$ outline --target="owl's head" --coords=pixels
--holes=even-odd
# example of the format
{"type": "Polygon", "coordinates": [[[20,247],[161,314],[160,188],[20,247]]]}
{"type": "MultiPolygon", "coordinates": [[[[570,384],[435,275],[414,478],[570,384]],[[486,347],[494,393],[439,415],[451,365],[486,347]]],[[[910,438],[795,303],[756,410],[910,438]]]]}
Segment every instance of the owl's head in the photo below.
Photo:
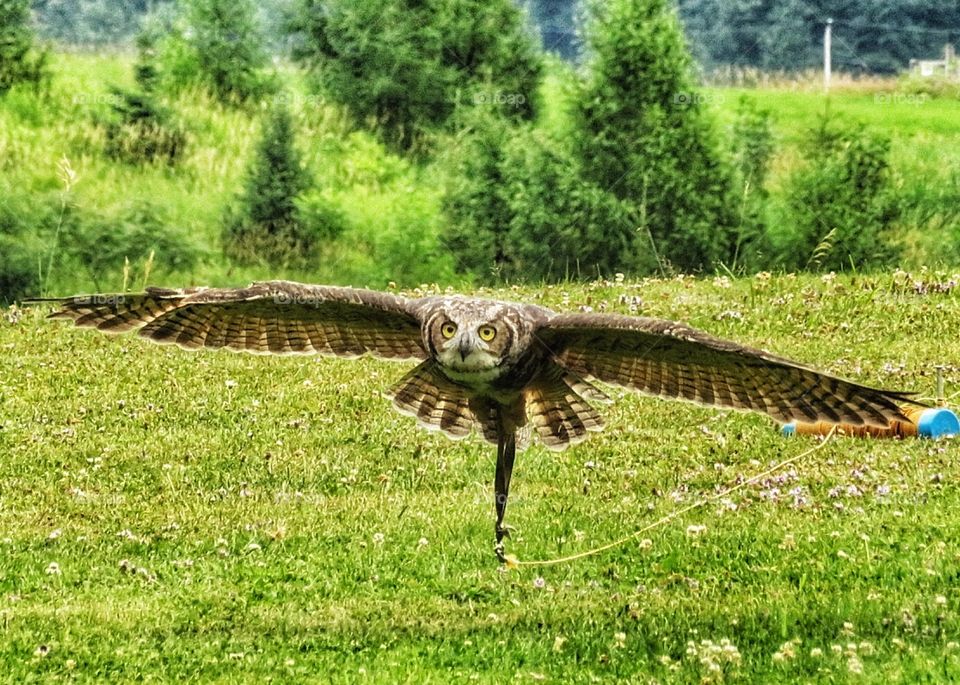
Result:
{"type": "Polygon", "coordinates": [[[470,373],[487,371],[498,368],[514,352],[516,339],[522,331],[522,321],[518,311],[506,304],[469,298],[451,298],[442,300],[431,315],[424,322],[424,340],[433,355],[443,367],[457,372],[470,373]]]}

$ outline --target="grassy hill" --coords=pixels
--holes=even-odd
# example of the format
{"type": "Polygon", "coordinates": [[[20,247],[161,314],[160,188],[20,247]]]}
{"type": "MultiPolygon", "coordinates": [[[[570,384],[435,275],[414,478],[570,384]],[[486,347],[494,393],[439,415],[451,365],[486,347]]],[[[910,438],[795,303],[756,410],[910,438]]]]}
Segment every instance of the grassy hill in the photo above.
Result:
{"type": "MultiPolygon", "coordinates": [[[[273,271],[252,269],[230,270],[219,252],[220,219],[242,188],[247,163],[260,130],[260,114],[272,104],[272,99],[243,110],[222,107],[203,92],[192,92],[166,103],[189,130],[186,157],[175,169],[161,163],[136,166],[112,160],[103,154],[104,125],[116,97],[109,88],[132,85],[130,57],[58,54],[52,66],[54,77],[49,97],[38,98],[31,92],[17,89],[0,102],[0,208],[6,203],[18,215],[43,217],[30,229],[52,236],[64,202],[77,212],[106,222],[116,221],[132,208],[145,203],[163,216],[163,222],[191,236],[205,257],[200,266],[185,274],[163,269],[166,255],[157,253],[153,281],[228,283],[280,275],[273,271]],[[64,164],[75,176],[68,191],[64,179],[64,164]]],[[[367,133],[351,131],[341,113],[318,97],[307,95],[294,73],[287,73],[288,86],[274,97],[288,103],[295,115],[302,157],[317,181],[318,191],[332,199],[345,215],[349,229],[309,274],[290,272],[282,275],[326,281],[366,283],[384,288],[391,279],[410,285],[452,277],[452,262],[439,246],[439,184],[430,169],[423,169],[387,152],[367,133]]],[[[44,275],[44,291],[88,290],[93,287],[89,276],[71,269],[44,275]]],[[[99,285],[117,290],[123,283],[122,259],[99,285]]],[[[65,251],[72,237],[65,233],[53,251],[65,251]]],[[[141,259],[132,265],[134,277],[142,276],[144,265],[141,259]]]]}
{"type": "MultiPolygon", "coordinates": [[[[222,108],[203,93],[191,92],[166,103],[188,129],[187,155],[179,167],[127,165],[103,155],[104,122],[116,98],[110,87],[132,85],[132,59],[123,55],[56,54],[52,65],[53,79],[49,95],[37,98],[30,90],[13,90],[0,101],[0,231],[32,235],[41,246],[29,258],[28,273],[41,273],[40,290],[59,293],[91,290],[96,287],[88,271],[61,257],[77,242],[65,214],[108,226],[121,224],[131,212],[146,213],[190,238],[203,257],[195,267],[177,270],[162,249],[149,266],[144,257],[135,257],[125,277],[122,257],[96,283],[103,290],[146,282],[232,284],[275,276],[385,288],[390,281],[410,287],[426,282],[460,285],[470,278],[456,273],[456,264],[444,248],[440,199],[445,180],[443,170],[435,163],[414,163],[387,152],[369,133],[352,130],[341,111],[307,92],[297,71],[280,67],[285,86],[278,97],[289,103],[295,117],[303,159],[317,182],[316,192],[333,201],[346,217],[346,232],[325,250],[320,262],[306,272],[230,268],[219,252],[220,221],[239,191],[267,101],[243,110],[222,108]]],[[[956,262],[959,257],[960,158],[958,101],[950,98],[926,99],[898,92],[888,83],[870,91],[847,90],[831,96],[831,111],[862,121],[892,137],[893,172],[909,206],[899,231],[910,247],[904,267],[956,262]]],[[[705,89],[701,95],[716,118],[724,139],[728,139],[739,99],[744,96],[771,110],[778,147],[770,180],[774,225],[788,219],[779,189],[798,161],[797,147],[826,105],[822,93],[784,88],[753,89],[705,89]]],[[[567,125],[562,84],[568,75],[555,63],[544,87],[546,105],[539,124],[561,135],[567,125]]]]}
{"type": "MultiPolygon", "coordinates": [[[[7,311],[0,319],[0,580],[0,679],[8,681],[181,680],[339,682],[590,682],[617,678],[634,682],[944,682],[960,678],[959,501],[956,442],[836,439],[803,461],[610,551],[566,564],[499,571],[492,553],[492,448],[473,437],[459,443],[417,430],[379,395],[403,374],[403,366],[382,362],[181,352],[128,337],[110,338],[43,320],[43,311],[7,311]]],[[[934,364],[947,364],[947,391],[955,398],[960,352],[957,274],[926,271],[869,276],[646,280],[483,291],[484,295],[539,302],[568,312],[583,308],[682,319],[716,334],[772,350],[862,382],[932,395],[934,364]]],[[[547,560],[600,546],[805,451],[815,443],[803,438],[783,439],[769,419],[614,392],[617,402],[602,409],[608,430],[559,455],[536,446],[519,456],[508,520],[517,530],[507,549],[524,561],[547,560]]]]}

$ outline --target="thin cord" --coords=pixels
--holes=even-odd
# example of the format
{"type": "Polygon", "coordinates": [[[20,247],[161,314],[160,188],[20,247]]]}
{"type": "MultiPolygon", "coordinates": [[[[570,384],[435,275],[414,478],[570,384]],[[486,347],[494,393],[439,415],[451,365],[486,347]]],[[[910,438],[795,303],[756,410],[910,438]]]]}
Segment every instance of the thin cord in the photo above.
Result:
{"type": "Polygon", "coordinates": [[[834,426],[821,443],[799,454],[780,462],[763,472],[709,497],[703,498],[694,503],[675,511],[648,525],[624,537],[596,548],[568,556],[547,560],[523,561],[512,555],[506,555],[506,568],[546,566],[562,564],[595,555],[622,545],[636,538],[645,533],[669,522],[691,511],[728,496],[747,486],[755,483],[785,467],[806,457],[816,452],[824,447],[836,433],[838,427],[834,426]]]}

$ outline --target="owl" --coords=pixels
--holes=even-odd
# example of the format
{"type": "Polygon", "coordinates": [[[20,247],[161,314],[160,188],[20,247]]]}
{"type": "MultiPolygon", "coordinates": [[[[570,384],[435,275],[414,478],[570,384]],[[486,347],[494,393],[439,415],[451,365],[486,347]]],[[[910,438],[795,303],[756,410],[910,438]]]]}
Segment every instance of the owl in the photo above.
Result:
{"type": "Polygon", "coordinates": [[[658,396],[718,407],[762,412],[781,422],[825,422],[884,427],[897,420],[908,420],[900,407],[912,401],[909,393],[876,389],[831,376],[785,358],[721,339],[674,321],[609,314],[556,313],[541,306],[459,296],[436,296],[413,299],[370,290],[273,281],[237,288],[147,289],[143,294],[89,295],[57,299],[60,308],[49,316],[113,334],[137,329],[140,337],[192,350],[221,348],[263,354],[314,354],[358,357],[367,354],[384,359],[417,363],[390,390],[395,409],[416,419],[420,426],[460,439],[475,431],[497,448],[494,488],[494,551],[504,561],[505,514],[516,453],[526,435],[536,435],[549,449],[562,450],[604,427],[602,416],[591,403],[608,399],[598,382],[658,396]]]}

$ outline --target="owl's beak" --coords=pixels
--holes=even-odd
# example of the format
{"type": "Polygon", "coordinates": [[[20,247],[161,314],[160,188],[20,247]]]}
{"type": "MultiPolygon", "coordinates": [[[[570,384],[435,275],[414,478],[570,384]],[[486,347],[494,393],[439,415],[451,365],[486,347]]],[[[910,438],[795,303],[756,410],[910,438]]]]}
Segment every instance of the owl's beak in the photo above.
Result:
{"type": "Polygon", "coordinates": [[[459,342],[458,349],[462,361],[465,361],[466,357],[473,352],[475,348],[472,336],[464,335],[459,342]]]}

